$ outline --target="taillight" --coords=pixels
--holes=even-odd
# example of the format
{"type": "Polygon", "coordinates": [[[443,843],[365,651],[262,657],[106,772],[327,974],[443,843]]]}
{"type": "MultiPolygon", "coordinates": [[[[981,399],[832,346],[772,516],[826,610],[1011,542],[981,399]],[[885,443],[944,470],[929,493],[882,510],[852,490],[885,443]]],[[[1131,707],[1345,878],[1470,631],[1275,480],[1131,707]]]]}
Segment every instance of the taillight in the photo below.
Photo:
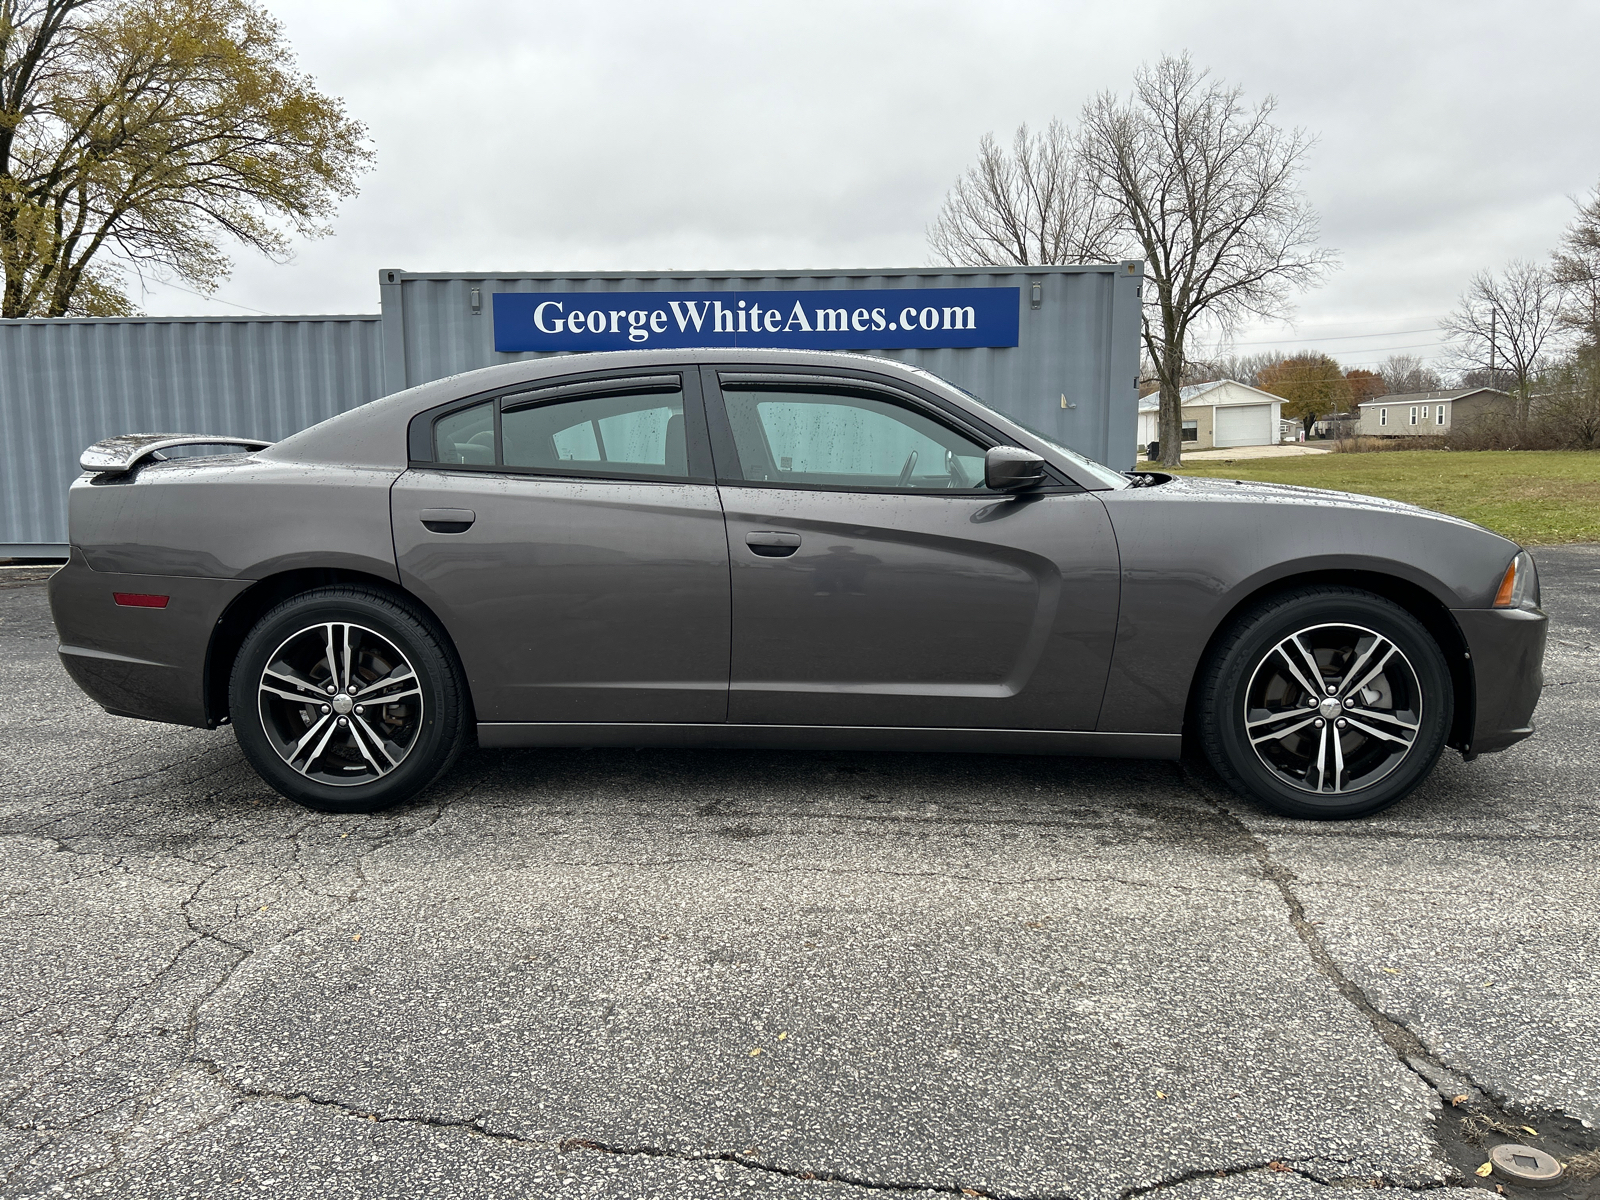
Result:
{"type": "Polygon", "coordinates": [[[1538,608],[1540,600],[1536,568],[1529,552],[1521,551],[1506,569],[1498,588],[1492,605],[1498,608],[1538,608]]]}
{"type": "Polygon", "coordinates": [[[164,609],[169,603],[169,595],[113,592],[114,602],[119,606],[164,609]]]}

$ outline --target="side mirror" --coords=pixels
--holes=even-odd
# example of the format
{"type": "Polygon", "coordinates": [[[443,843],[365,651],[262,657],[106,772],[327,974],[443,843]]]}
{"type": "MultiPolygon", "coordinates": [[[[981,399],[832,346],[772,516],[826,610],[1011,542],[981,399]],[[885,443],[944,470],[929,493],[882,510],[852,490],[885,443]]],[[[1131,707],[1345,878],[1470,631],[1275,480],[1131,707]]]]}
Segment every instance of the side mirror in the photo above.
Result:
{"type": "Polygon", "coordinates": [[[1015,446],[995,446],[987,451],[985,457],[984,484],[990,489],[1006,491],[1023,489],[1039,485],[1045,480],[1045,461],[1038,455],[1015,446]]]}

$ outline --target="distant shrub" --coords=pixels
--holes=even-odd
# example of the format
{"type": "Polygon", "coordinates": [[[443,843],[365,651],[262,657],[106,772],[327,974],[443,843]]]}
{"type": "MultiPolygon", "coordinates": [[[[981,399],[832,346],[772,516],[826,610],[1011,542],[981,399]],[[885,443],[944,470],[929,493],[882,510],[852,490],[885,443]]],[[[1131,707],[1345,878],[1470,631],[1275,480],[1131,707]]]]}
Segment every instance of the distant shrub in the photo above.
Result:
{"type": "Polygon", "coordinates": [[[1358,435],[1347,437],[1337,437],[1329,440],[1326,444],[1333,453],[1363,453],[1421,448],[1414,444],[1422,439],[1386,438],[1371,436],[1358,435]]]}
{"type": "Polygon", "coordinates": [[[1579,444],[1556,422],[1537,415],[1525,423],[1511,416],[1500,416],[1490,414],[1452,430],[1441,438],[1442,448],[1465,451],[1508,450],[1560,450],[1593,448],[1579,444]]]}

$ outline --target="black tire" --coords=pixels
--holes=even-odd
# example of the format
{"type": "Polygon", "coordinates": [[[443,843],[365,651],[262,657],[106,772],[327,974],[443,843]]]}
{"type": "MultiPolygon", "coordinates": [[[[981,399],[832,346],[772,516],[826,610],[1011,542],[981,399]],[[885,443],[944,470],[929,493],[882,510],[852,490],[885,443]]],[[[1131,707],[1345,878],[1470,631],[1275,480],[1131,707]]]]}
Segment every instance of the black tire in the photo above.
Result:
{"type": "Polygon", "coordinates": [[[1231,788],[1286,816],[1319,819],[1349,818],[1374,813],[1399,801],[1423,781],[1435,765],[1453,723],[1454,693],[1448,666],[1439,645],[1415,617],[1387,599],[1357,589],[1312,585],[1276,595],[1241,615],[1226,631],[1203,666],[1197,698],[1199,742],[1210,763],[1231,788]]]}
{"type": "Polygon", "coordinates": [[[389,807],[418,794],[442,776],[467,744],[471,728],[470,701],[462,670],[448,640],[430,617],[395,595],[357,585],[317,588],[282,601],[263,616],[246,637],[231,669],[229,711],[241,749],[259,775],[281,794],[309,808],[325,812],[366,813],[389,807]]]}

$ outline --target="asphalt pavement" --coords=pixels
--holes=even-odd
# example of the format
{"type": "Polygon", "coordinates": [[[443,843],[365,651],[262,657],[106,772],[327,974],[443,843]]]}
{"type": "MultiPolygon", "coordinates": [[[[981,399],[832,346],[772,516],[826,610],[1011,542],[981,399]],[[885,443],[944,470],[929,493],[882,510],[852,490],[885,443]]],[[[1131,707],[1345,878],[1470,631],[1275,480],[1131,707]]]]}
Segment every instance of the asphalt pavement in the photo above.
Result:
{"type": "MultiPolygon", "coordinates": [[[[642,751],[474,752],[428,797],[378,817],[318,816],[277,797],[247,769],[230,730],[188,731],[103,715],[58,666],[42,583],[22,571],[0,573],[0,1197],[865,1197],[874,1195],[1291,1200],[1379,1188],[1479,1196],[1500,1181],[1473,1173],[1493,1143],[1514,1138],[1600,1169],[1600,606],[1600,546],[1538,551],[1552,635],[1535,739],[1467,765],[1451,751],[1422,790],[1389,814],[1339,825],[1281,820],[1231,796],[1195,765],[1022,757],[642,751]]],[[[1599,1195],[1595,1181],[1575,1178],[1555,1195],[1599,1195]]]]}

